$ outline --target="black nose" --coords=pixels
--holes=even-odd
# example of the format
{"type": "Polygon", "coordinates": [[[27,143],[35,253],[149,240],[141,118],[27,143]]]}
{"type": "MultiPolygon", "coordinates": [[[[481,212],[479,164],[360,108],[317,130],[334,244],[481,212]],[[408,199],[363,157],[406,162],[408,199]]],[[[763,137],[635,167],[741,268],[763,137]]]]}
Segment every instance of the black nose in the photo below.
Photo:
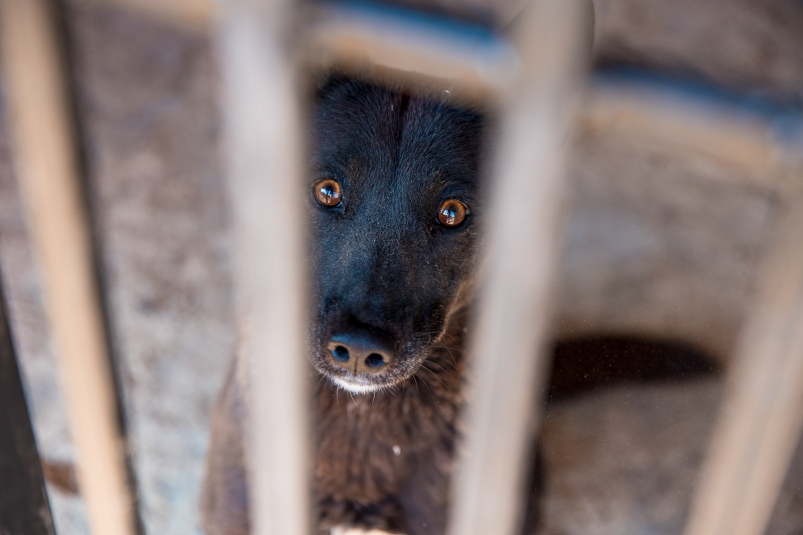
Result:
{"type": "Polygon", "coordinates": [[[384,371],[393,359],[393,353],[388,344],[378,336],[366,333],[352,334],[333,335],[326,346],[328,350],[333,364],[356,374],[378,374],[384,371]]]}

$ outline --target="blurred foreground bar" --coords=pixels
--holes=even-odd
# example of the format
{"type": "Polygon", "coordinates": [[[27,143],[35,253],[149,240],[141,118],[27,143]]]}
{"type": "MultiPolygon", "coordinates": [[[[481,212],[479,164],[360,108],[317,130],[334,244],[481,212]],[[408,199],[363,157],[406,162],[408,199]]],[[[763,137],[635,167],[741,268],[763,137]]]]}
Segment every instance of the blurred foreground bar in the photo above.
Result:
{"type": "Polygon", "coordinates": [[[237,255],[236,274],[236,294],[241,324],[243,358],[247,359],[251,422],[247,435],[250,492],[251,532],[256,535],[305,535],[311,532],[309,467],[310,436],[309,366],[304,343],[306,266],[304,259],[303,175],[301,97],[307,93],[297,84],[297,67],[293,61],[294,7],[289,0],[232,0],[221,17],[220,38],[224,85],[224,112],[227,125],[228,173],[234,216],[234,236],[237,255]]]}
{"type": "Polygon", "coordinates": [[[89,219],[83,199],[64,63],[55,24],[55,6],[50,0],[0,0],[0,26],[7,103],[10,114],[15,165],[36,255],[39,259],[46,303],[65,394],[71,434],[77,453],[78,479],[87,510],[91,530],[94,535],[133,535],[135,531],[132,496],[128,484],[125,457],[125,444],[121,431],[98,285],[96,280],[89,219]]]}
{"type": "Polygon", "coordinates": [[[491,141],[494,152],[489,179],[490,199],[485,256],[488,262],[477,308],[476,328],[470,339],[470,384],[473,390],[466,415],[467,425],[463,456],[454,479],[450,535],[512,535],[521,532],[526,478],[531,468],[529,450],[533,444],[540,415],[540,397],[546,377],[546,328],[551,317],[551,289],[556,258],[569,132],[572,125],[591,39],[589,19],[592,15],[590,3],[580,0],[533,0],[512,24],[509,36],[519,54],[521,72],[511,91],[502,96],[500,138],[491,141]]]}
{"type": "Polygon", "coordinates": [[[713,157],[739,171],[722,177],[735,182],[744,182],[761,188],[792,195],[803,188],[803,137],[799,135],[784,139],[780,132],[773,132],[774,123],[788,122],[790,126],[803,124],[793,108],[777,108],[768,113],[753,112],[741,107],[683,95],[665,84],[646,84],[633,79],[614,81],[607,79],[591,84],[584,97],[579,114],[579,130],[593,131],[597,134],[624,144],[634,143],[649,144],[670,150],[678,160],[688,159],[697,154],[713,157]]]}
{"type": "Polygon", "coordinates": [[[744,329],[734,364],[729,372],[729,381],[719,423],[711,444],[685,535],[760,535],[764,533],[803,427],[803,237],[803,195],[799,193],[782,200],[781,212],[759,284],[758,298],[744,329]]]}
{"type": "Polygon", "coordinates": [[[521,64],[517,52],[507,39],[485,27],[401,8],[358,2],[344,1],[321,4],[312,13],[307,57],[311,59],[314,67],[324,69],[336,65],[339,69],[370,76],[378,80],[415,87],[431,87],[456,93],[465,98],[481,100],[494,99],[517,83],[521,64]]]}
{"type": "Polygon", "coordinates": [[[54,535],[53,523],[43,475],[34,437],[10,329],[2,284],[0,279],[0,483],[0,533],[14,535],[18,534],[33,535],[54,535]]]}

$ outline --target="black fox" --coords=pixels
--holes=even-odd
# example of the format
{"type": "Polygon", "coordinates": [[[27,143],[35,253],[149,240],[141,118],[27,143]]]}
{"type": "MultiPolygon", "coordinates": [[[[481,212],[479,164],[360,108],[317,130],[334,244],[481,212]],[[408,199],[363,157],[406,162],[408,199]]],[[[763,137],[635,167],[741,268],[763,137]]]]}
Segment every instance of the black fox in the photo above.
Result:
{"type": "MultiPolygon", "coordinates": [[[[314,468],[314,490],[321,534],[339,527],[358,527],[415,535],[444,533],[463,372],[463,344],[478,262],[478,232],[484,208],[480,185],[481,143],[486,122],[481,113],[448,103],[448,94],[420,96],[354,79],[333,76],[320,88],[313,116],[312,165],[309,189],[310,244],[313,261],[309,356],[322,378],[315,392],[317,447],[314,468]]],[[[203,507],[206,535],[247,534],[248,504],[242,441],[247,405],[247,388],[236,358],[216,409],[203,507]]]]}
{"type": "MultiPolygon", "coordinates": [[[[376,529],[409,535],[444,534],[450,486],[464,392],[464,344],[481,261],[479,250],[485,198],[481,181],[483,142],[489,121],[481,111],[453,104],[448,93],[422,95],[334,75],[319,89],[313,120],[308,201],[312,290],[308,355],[321,378],[314,390],[316,437],[313,483],[318,532],[322,535],[344,528],[376,529]]],[[[577,340],[557,345],[548,399],[627,380],[647,381],[704,376],[716,372],[713,361],[679,344],[659,344],[627,339],[577,340]]],[[[202,508],[206,535],[246,535],[248,531],[248,498],[243,440],[248,407],[248,385],[241,360],[235,358],[216,408],[202,508]]],[[[541,465],[534,454],[526,504],[525,533],[536,531],[541,465]]]]}

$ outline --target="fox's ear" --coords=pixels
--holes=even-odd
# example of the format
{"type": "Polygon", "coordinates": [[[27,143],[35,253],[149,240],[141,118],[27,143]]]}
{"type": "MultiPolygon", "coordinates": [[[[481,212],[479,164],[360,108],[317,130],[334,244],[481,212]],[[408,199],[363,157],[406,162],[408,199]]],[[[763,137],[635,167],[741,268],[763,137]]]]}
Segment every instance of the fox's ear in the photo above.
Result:
{"type": "Polygon", "coordinates": [[[319,74],[314,81],[314,93],[313,97],[316,104],[320,103],[326,96],[336,92],[340,88],[348,84],[351,79],[342,73],[337,71],[328,71],[319,74]]]}

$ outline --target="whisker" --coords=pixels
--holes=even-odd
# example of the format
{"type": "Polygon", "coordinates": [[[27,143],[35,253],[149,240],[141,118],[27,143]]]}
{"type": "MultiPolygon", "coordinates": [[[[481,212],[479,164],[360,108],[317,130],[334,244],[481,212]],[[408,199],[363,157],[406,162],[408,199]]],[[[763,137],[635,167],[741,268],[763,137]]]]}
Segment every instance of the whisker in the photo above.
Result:
{"type": "Polygon", "coordinates": [[[415,372],[412,376],[416,386],[416,392],[418,393],[419,390],[417,378],[417,374],[415,372]]]}
{"type": "MultiPolygon", "coordinates": [[[[423,377],[419,376],[420,379],[421,377],[422,382],[428,389],[429,390],[431,395],[434,396],[434,393],[431,388],[423,377]]],[[[414,376],[418,376],[418,372],[416,372],[415,374],[414,372],[414,376]]]]}
{"type": "Polygon", "coordinates": [[[427,370],[434,374],[435,374],[436,370],[431,370],[431,369],[427,367],[427,364],[438,366],[437,372],[443,373],[447,375],[450,379],[453,379],[453,376],[448,370],[441,366],[435,363],[426,363],[422,365],[422,368],[427,370]]]}
{"type": "MultiPolygon", "coordinates": [[[[451,363],[454,368],[458,367],[457,366],[457,359],[450,348],[446,346],[433,346],[433,348],[441,348],[446,350],[449,354],[449,358],[451,358],[451,363]]],[[[445,355],[439,354],[437,355],[433,355],[434,357],[443,356],[445,357],[445,355]]],[[[431,359],[426,360],[431,362],[435,359],[429,358],[431,359]]]]}
{"type": "Polygon", "coordinates": [[[443,386],[448,390],[450,390],[449,386],[432,370],[431,370],[424,368],[426,371],[430,372],[431,375],[439,381],[440,381],[443,386]]]}

